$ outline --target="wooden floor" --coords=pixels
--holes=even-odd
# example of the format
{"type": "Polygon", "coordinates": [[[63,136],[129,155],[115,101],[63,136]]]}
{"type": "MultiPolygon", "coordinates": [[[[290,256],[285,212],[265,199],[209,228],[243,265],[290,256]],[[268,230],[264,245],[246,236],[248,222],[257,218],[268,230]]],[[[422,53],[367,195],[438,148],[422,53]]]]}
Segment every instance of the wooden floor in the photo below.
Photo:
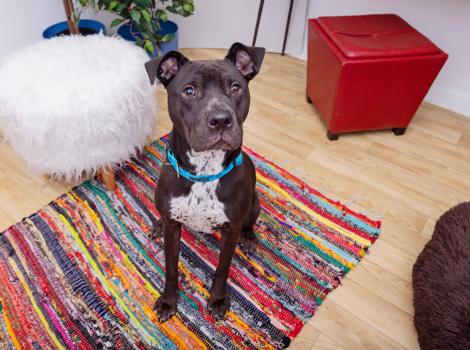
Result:
{"type": "MultiPolygon", "coordinates": [[[[345,135],[335,142],[329,142],[324,135],[326,131],[313,107],[305,102],[305,62],[268,53],[260,74],[251,83],[252,109],[246,123],[244,144],[296,174],[312,186],[364,213],[383,220],[383,234],[357,268],[348,274],[341,286],[329,296],[292,345],[291,349],[418,349],[412,319],[411,269],[416,257],[431,235],[436,219],[453,205],[470,199],[470,119],[428,104],[421,107],[405,135],[398,137],[387,131],[345,135]]],[[[66,190],[64,186],[30,174],[21,160],[13,154],[7,143],[0,143],[0,231],[37,210],[66,190]]],[[[158,94],[160,109],[156,138],[170,129],[164,90],[160,88],[158,94]]],[[[226,52],[221,50],[184,50],[188,57],[195,59],[222,58],[226,52]]]]}

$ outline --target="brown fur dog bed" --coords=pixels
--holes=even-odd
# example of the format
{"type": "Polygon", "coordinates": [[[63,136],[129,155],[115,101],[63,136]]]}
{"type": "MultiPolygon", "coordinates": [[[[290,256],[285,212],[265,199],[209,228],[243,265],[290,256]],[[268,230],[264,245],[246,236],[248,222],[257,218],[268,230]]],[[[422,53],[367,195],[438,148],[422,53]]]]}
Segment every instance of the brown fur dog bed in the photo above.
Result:
{"type": "Polygon", "coordinates": [[[415,320],[419,343],[422,350],[435,349],[455,349],[470,350],[470,202],[458,205],[447,212],[438,220],[432,238],[427,244],[419,256],[413,268],[413,277],[415,320]]]}

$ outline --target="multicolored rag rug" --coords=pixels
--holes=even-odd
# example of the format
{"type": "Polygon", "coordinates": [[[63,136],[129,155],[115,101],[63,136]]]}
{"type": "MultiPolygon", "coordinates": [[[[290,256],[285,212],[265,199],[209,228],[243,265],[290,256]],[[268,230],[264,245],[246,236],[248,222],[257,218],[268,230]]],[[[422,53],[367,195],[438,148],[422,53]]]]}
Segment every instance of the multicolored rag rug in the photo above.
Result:
{"type": "Polygon", "coordinates": [[[328,293],[338,286],[342,277],[361,260],[367,250],[380,234],[380,223],[354,212],[337,202],[327,198],[284,170],[247,149],[257,168],[258,190],[262,208],[256,230],[259,241],[255,255],[245,256],[238,247],[230,272],[229,294],[232,301],[231,309],[223,321],[215,321],[206,311],[208,292],[218,257],[220,234],[203,235],[183,229],[180,262],[180,295],[177,315],[165,323],[159,323],[152,308],[164,285],[164,258],[162,242],[150,242],[148,235],[158,215],[152,202],[161,164],[164,159],[165,138],[148,146],[140,156],[127,164],[119,174],[118,187],[114,193],[107,192],[97,180],[87,181],[49,204],[43,209],[0,234],[0,349],[179,349],[285,349],[314,313],[328,293]]]}

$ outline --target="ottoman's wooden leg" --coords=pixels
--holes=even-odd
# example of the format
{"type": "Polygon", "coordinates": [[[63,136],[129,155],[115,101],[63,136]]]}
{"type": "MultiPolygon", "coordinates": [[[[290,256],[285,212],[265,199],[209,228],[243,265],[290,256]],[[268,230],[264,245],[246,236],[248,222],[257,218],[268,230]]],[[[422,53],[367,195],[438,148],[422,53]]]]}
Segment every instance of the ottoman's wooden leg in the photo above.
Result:
{"type": "Polygon", "coordinates": [[[397,136],[404,135],[406,131],[406,128],[393,128],[392,130],[395,135],[397,136]]]}
{"type": "Polygon", "coordinates": [[[102,168],[99,172],[99,176],[109,191],[114,191],[116,187],[115,170],[108,166],[102,168]]]}
{"type": "Polygon", "coordinates": [[[339,134],[335,134],[328,130],[327,133],[327,137],[330,141],[334,141],[338,140],[339,136],[339,134]]]}

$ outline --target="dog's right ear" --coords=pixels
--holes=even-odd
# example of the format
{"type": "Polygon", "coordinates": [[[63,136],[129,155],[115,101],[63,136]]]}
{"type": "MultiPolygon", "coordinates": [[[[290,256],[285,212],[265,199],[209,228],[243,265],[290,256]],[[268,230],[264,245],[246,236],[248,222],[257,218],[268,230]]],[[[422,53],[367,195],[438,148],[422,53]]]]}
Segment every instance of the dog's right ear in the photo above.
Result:
{"type": "Polygon", "coordinates": [[[145,63],[145,67],[147,71],[151,84],[155,83],[155,79],[158,79],[166,88],[167,86],[176,74],[181,67],[189,61],[184,55],[177,51],[171,51],[166,54],[160,57],[154,59],[145,63]]]}

